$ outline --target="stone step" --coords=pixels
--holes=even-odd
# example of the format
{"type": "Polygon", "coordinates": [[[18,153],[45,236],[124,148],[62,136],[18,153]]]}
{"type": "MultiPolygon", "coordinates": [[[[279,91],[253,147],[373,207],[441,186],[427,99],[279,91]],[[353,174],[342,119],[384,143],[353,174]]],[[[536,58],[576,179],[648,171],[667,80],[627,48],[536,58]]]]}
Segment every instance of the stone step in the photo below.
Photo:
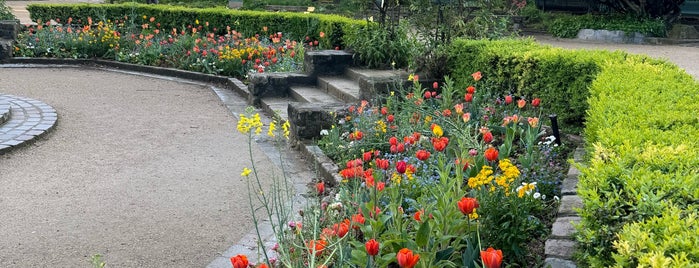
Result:
{"type": "Polygon", "coordinates": [[[4,100],[0,100],[0,125],[2,125],[7,121],[10,119],[11,113],[11,108],[10,103],[4,100]]]}
{"type": "Polygon", "coordinates": [[[359,102],[360,87],[358,82],[347,77],[319,76],[317,84],[318,84],[318,88],[322,90],[344,102],[350,103],[354,103],[359,102]]]}
{"type": "Polygon", "coordinates": [[[294,103],[298,102],[289,98],[279,97],[266,97],[261,99],[261,109],[271,117],[275,115],[279,115],[282,120],[288,120],[288,106],[290,103],[294,103]]]}
{"type": "Polygon", "coordinates": [[[304,103],[335,103],[342,101],[332,96],[327,93],[316,87],[306,86],[291,86],[289,94],[293,100],[304,103]]]}
{"type": "Polygon", "coordinates": [[[392,70],[376,70],[357,68],[346,68],[345,75],[349,77],[353,80],[358,81],[361,79],[387,79],[399,77],[404,77],[407,81],[407,75],[404,71],[392,70]]]}

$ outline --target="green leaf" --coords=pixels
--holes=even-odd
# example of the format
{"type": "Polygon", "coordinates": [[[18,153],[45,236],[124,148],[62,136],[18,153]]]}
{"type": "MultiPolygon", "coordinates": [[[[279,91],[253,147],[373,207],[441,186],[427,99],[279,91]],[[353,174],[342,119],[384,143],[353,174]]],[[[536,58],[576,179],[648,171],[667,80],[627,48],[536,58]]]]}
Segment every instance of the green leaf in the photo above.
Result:
{"type": "Polygon", "coordinates": [[[435,264],[440,261],[443,260],[448,260],[455,250],[453,247],[450,247],[443,250],[438,251],[436,254],[436,256],[434,262],[435,264]]]}
{"type": "Polygon", "coordinates": [[[416,235],[416,242],[419,247],[422,247],[426,246],[430,236],[430,226],[428,221],[425,221],[420,227],[416,235]]]}

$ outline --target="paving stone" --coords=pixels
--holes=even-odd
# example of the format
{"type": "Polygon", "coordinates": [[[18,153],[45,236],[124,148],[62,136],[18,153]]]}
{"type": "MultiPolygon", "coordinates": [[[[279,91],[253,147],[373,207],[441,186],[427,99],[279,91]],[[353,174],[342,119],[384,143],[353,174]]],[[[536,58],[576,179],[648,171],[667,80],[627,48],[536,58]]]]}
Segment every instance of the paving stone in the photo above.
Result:
{"type": "Polygon", "coordinates": [[[582,208],[582,201],[580,197],[576,195],[570,195],[566,196],[561,197],[561,205],[560,203],[558,214],[562,216],[577,215],[577,214],[576,210],[582,208]]]}
{"type": "Polygon", "coordinates": [[[573,261],[556,258],[546,258],[545,261],[544,267],[547,268],[577,268],[577,265],[573,261]]]}
{"type": "Polygon", "coordinates": [[[562,187],[561,191],[562,195],[575,195],[577,192],[577,187],[578,179],[580,172],[575,167],[571,166],[568,173],[567,177],[563,180],[562,187]]]}
{"type": "Polygon", "coordinates": [[[558,257],[568,259],[572,258],[575,248],[576,243],[574,241],[565,239],[548,239],[545,244],[545,256],[558,257]]]}
{"type": "Polygon", "coordinates": [[[0,94],[0,103],[7,103],[11,104],[11,110],[9,118],[5,123],[0,125],[0,152],[5,152],[24,143],[34,140],[38,136],[43,134],[54,126],[57,119],[57,115],[54,109],[48,105],[40,101],[18,96],[4,94],[0,94]]]}
{"type": "Polygon", "coordinates": [[[571,238],[576,231],[573,225],[574,222],[576,224],[580,222],[580,217],[558,217],[552,226],[552,231],[551,235],[556,238],[571,238]]]}

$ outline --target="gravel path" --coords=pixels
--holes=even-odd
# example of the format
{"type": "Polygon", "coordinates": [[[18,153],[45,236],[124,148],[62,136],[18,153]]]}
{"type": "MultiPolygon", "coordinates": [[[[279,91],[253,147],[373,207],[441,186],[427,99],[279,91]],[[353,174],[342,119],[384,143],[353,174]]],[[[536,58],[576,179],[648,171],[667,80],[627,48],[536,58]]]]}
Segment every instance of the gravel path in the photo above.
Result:
{"type": "MultiPolygon", "coordinates": [[[[88,267],[91,255],[101,254],[110,267],[203,267],[252,229],[245,184],[238,174],[248,165],[246,139],[235,130],[236,120],[208,87],[105,71],[64,68],[14,69],[0,68],[0,92],[34,98],[50,104],[59,112],[57,128],[35,144],[15,150],[0,157],[0,267],[88,267]]],[[[266,176],[273,167],[259,150],[255,149],[256,160],[266,176]]]]}

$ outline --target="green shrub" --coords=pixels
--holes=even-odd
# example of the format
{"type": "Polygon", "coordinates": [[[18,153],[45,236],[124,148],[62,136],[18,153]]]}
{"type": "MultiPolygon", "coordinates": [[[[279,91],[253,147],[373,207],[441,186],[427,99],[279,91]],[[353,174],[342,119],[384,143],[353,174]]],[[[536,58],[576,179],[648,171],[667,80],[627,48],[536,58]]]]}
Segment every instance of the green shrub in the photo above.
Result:
{"type": "Polygon", "coordinates": [[[625,226],[619,236],[619,241],[613,244],[618,253],[613,254],[616,267],[699,267],[699,248],[695,246],[699,244],[699,219],[696,212],[686,213],[676,207],[672,207],[659,217],[653,217],[643,222],[636,223],[625,226]]]}
{"type": "Polygon", "coordinates": [[[274,12],[241,11],[218,8],[197,9],[173,6],[136,4],[103,4],[99,5],[85,4],[32,4],[28,6],[32,20],[38,20],[47,21],[51,19],[59,19],[66,22],[70,16],[75,21],[85,21],[90,17],[101,20],[130,20],[136,22],[142,21],[144,17],[155,17],[163,29],[173,28],[182,29],[192,25],[196,26],[197,21],[203,24],[207,23],[212,27],[217,27],[219,35],[225,32],[226,25],[246,36],[251,36],[260,32],[266,25],[270,32],[283,32],[285,38],[296,40],[302,40],[307,36],[317,38],[320,31],[324,31],[329,38],[325,42],[330,45],[344,47],[344,36],[347,30],[366,24],[366,22],[333,15],[306,14],[300,13],[274,12]]]}
{"type": "Polygon", "coordinates": [[[396,27],[391,31],[377,24],[367,24],[367,25],[356,27],[346,38],[348,47],[353,48],[360,63],[371,68],[400,68],[407,67],[411,63],[414,56],[417,55],[418,44],[416,38],[411,38],[407,33],[407,26],[396,27]]]}
{"type": "MultiPolygon", "coordinates": [[[[626,246],[635,247],[644,242],[634,241],[630,234],[637,228],[657,226],[654,219],[671,214],[673,208],[683,210],[682,214],[696,210],[699,199],[699,119],[696,115],[699,110],[699,104],[694,99],[699,93],[699,86],[693,78],[674,65],[659,62],[651,63],[638,58],[630,58],[622,62],[603,62],[602,69],[590,87],[589,107],[585,132],[591,156],[590,164],[582,168],[578,191],[583,200],[583,209],[579,212],[582,218],[578,237],[585,261],[592,267],[606,267],[614,264],[620,267],[636,267],[637,263],[665,251],[663,256],[668,257],[679,251],[669,248],[661,248],[662,240],[683,241],[679,248],[697,247],[697,240],[683,240],[683,232],[676,232],[672,229],[663,230],[653,229],[643,230],[650,233],[658,233],[658,250],[631,252],[625,250],[626,246]]],[[[696,263],[699,257],[691,252],[686,255],[675,255],[696,263]]]]}
{"type": "MultiPolygon", "coordinates": [[[[189,1],[181,0],[158,0],[159,4],[192,7],[200,8],[217,7],[223,7],[227,6],[228,2],[227,0],[193,0],[189,1]]],[[[107,0],[106,3],[114,4],[125,3],[140,3],[144,4],[148,1],[144,0],[107,0]]]]}
{"type": "Polygon", "coordinates": [[[6,5],[5,0],[0,0],[0,20],[14,20],[15,18],[15,17],[11,12],[10,8],[6,5]]]}
{"type": "Polygon", "coordinates": [[[659,19],[651,19],[628,16],[610,15],[593,15],[588,14],[584,15],[557,15],[555,19],[548,23],[548,32],[557,37],[570,38],[575,38],[581,29],[608,30],[620,30],[630,34],[636,32],[649,36],[663,37],[666,36],[667,26],[663,20],[659,19]]]}

